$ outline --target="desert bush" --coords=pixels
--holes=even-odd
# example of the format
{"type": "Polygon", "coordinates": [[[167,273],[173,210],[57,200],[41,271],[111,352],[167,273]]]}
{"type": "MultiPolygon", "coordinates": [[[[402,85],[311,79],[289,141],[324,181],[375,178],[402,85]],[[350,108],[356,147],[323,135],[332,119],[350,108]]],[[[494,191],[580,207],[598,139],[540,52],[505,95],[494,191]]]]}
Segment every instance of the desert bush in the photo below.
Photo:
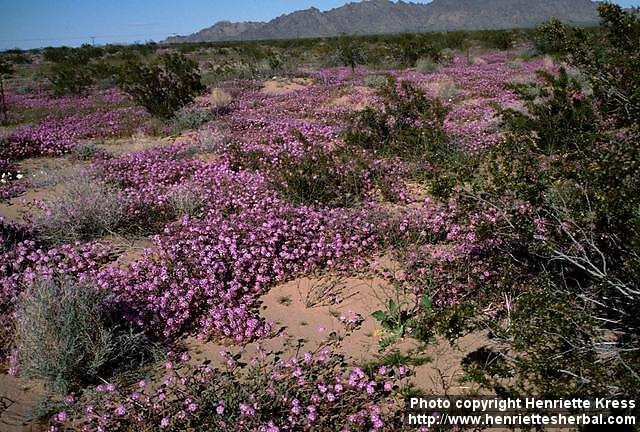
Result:
{"type": "Polygon", "coordinates": [[[438,91],[438,96],[441,100],[450,102],[454,100],[461,93],[461,89],[453,82],[446,82],[439,86],[438,91]]]}
{"type": "MultiPolygon", "coordinates": [[[[473,214],[466,223],[473,228],[474,241],[463,246],[470,254],[450,261],[458,264],[428,276],[439,285],[454,278],[466,278],[457,290],[471,290],[475,294],[424,314],[426,325],[453,339],[478,328],[490,328],[494,344],[469,356],[465,364],[469,378],[491,388],[516,394],[629,396],[640,383],[640,324],[639,317],[640,226],[637,170],[640,166],[640,151],[634,143],[640,138],[638,123],[619,110],[621,100],[633,101],[634,85],[616,85],[619,96],[617,106],[603,89],[588,96],[578,81],[562,70],[557,75],[543,74],[540,83],[515,88],[525,103],[525,112],[504,111],[505,140],[483,156],[477,182],[471,182],[466,191],[456,195],[457,204],[473,214]],[[480,311],[500,302],[506,306],[483,316],[480,311]],[[484,267],[488,271],[476,273],[467,269],[484,267]]],[[[618,35],[625,39],[634,21],[616,6],[600,5],[605,37],[580,53],[565,46],[559,54],[579,68],[589,81],[597,84],[618,59],[636,56],[634,41],[619,41],[615,49],[609,44],[618,35]],[[611,56],[598,72],[580,59],[595,58],[604,59],[611,56]]],[[[571,29],[566,33],[568,42],[582,31],[571,29]]],[[[634,61],[617,65],[632,71],[634,61]]],[[[434,292],[431,284],[422,284],[427,292],[434,292]]]]}
{"type": "Polygon", "coordinates": [[[221,89],[216,88],[211,91],[210,98],[210,102],[213,109],[215,113],[222,114],[228,111],[233,99],[230,94],[221,89]]]}
{"type": "Polygon", "coordinates": [[[408,35],[402,37],[398,40],[393,48],[393,55],[396,61],[402,66],[407,67],[411,67],[415,66],[417,61],[422,58],[431,60],[432,62],[437,63],[440,59],[440,50],[417,36],[412,36],[408,35]]]}
{"type": "Polygon", "coordinates": [[[285,157],[280,164],[279,173],[276,182],[282,184],[285,197],[296,203],[318,203],[338,205],[348,205],[362,200],[365,189],[365,180],[361,173],[362,166],[341,173],[341,168],[345,168],[349,161],[344,154],[330,154],[323,149],[314,149],[310,148],[302,158],[290,157],[285,157]]]}
{"type": "Polygon", "coordinates": [[[477,165],[475,158],[450,143],[443,129],[448,110],[439,99],[431,99],[407,81],[399,83],[389,76],[387,83],[379,89],[378,96],[382,99],[381,110],[368,107],[352,116],[343,137],[347,144],[370,151],[383,158],[392,158],[397,157],[411,164],[411,175],[418,180],[427,183],[431,193],[436,197],[447,198],[457,184],[472,177],[477,165]]]}
{"type": "Polygon", "coordinates": [[[18,367],[21,375],[45,380],[53,389],[62,394],[67,394],[80,385],[94,382],[100,377],[110,377],[114,369],[136,365],[151,354],[150,345],[142,333],[137,333],[128,325],[116,318],[109,297],[91,286],[62,278],[53,279],[40,277],[27,286],[18,303],[16,313],[16,330],[15,335],[18,367]]]}
{"type": "Polygon", "coordinates": [[[0,59],[0,122],[4,123],[8,121],[8,107],[5,96],[5,88],[4,80],[10,77],[14,73],[14,69],[9,63],[4,61],[5,60],[0,59]]]}
{"type": "Polygon", "coordinates": [[[398,156],[404,159],[413,160],[425,157],[433,147],[438,145],[447,140],[443,131],[443,123],[448,111],[439,100],[431,100],[422,91],[406,81],[398,83],[390,76],[386,85],[380,89],[378,93],[382,100],[382,109],[378,110],[368,107],[352,116],[348,127],[344,135],[345,141],[349,144],[370,150],[382,156],[398,156]]]}
{"type": "Polygon", "coordinates": [[[347,36],[339,37],[333,52],[333,57],[337,63],[343,66],[350,67],[354,71],[357,66],[366,63],[366,56],[364,52],[363,47],[347,36]]]}
{"type": "Polygon", "coordinates": [[[72,52],[72,48],[64,46],[62,47],[45,47],[42,52],[44,60],[49,62],[56,63],[61,62],[68,58],[71,52],[72,52]]]}
{"type": "Polygon", "coordinates": [[[513,47],[515,42],[516,35],[512,31],[504,30],[495,30],[491,31],[485,31],[480,34],[480,42],[487,48],[503,50],[507,50],[513,47]]]}
{"type": "Polygon", "coordinates": [[[94,82],[93,74],[86,63],[82,63],[74,58],[68,58],[56,63],[51,66],[47,77],[51,85],[55,95],[60,96],[71,94],[80,94],[85,92],[94,82]]]}
{"type": "Polygon", "coordinates": [[[190,187],[178,187],[170,192],[169,197],[170,205],[178,216],[182,216],[186,215],[193,216],[197,216],[205,204],[202,194],[190,187]]]}
{"type": "Polygon", "coordinates": [[[597,34],[584,29],[577,29],[566,27],[555,21],[539,30],[540,37],[554,43],[552,50],[565,56],[569,62],[580,68],[588,78],[589,82],[601,105],[601,110],[622,126],[634,125],[640,115],[640,77],[638,72],[640,61],[640,18],[637,13],[626,11],[614,4],[604,3],[597,6],[601,19],[601,29],[597,34]]]}
{"type": "Polygon", "coordinates": [[[383,87],[387,84],[388,80],[388,76],[384,75],[369,75],[364,78],[364,84],[368,87],[370,87],[374,89],[378,89],[383,87]]]}
{"type": "Polygon", "coordinates": [[[300,135],[299,139],[304,143],[304,152],[302,156],[286,155],[282,157],[275,171],[275,184],[280,187],[285,198],[297,204],[318,204],[336,206],[349,206],[362,202],[369,193],[376,188],[380,190],[385,198],[393,199],[393,181],[387,176],[392,167],[385,167],[380,164],[376,164],[362,152],[347,146],[342,146],[332,150],[327,149],[320,145],[313,145],[300,135]]]}
{"type": "Polygon", "coordinates": [[[143,106],[153,115],[165,118],[172,117],[176,111],[192,102],[196,96],[202,93],[205,89],[200,80],[197,63],[179,54],[173,53],[163,55],[156,61],[146,64],[139,61],[129,61],[120,71],[118,77],[118,83],[122,90],[131,95],[137,103],[143,106]]]}
{"type": "Polygon", "coordinates": [[[178,134],[186,130],[195,130],[206,123],[210,122],[214,117],[214,113],[210,110],[202,108],[191,107],[187,107],[177,111],[171,121],[172,130],[174,134],[178,134]]]}
{"type": "Polygon", "coordinates": [[[77,146],[73,148],[72,153],[77,160],[87,161],[91,160],[97,155],[101,153],[102,151],[96,144],[92,143],[84,143],[77,146]]]}
{"type": "Polygon", "coordinates": [[[565,69],[561,69],[558,77],[545,72],[538,72],[539,77],[548,85],[542,86],[525,84],[512,86],[526,105],[526,111],[512,110],[503,111],[503,115],[510,131],[518,133],[535,130],[539,138],[538,142],[546,147],[542,150],[548,155],[563,151],[570,147],[576,148],[586,145],[595,138],[598,122],[592,99],[585,94],[578,80],[569,76],[565,69]],[[563,124],[562,128],[558,128],[558,124],[563,124]]]}
{"type": "Polygon", "coordinates": [[[428,58],[420,58],[416,63],[416,71],[423,73],[434,73],[438,71],[439,67],[438,63],[437,63],[432,60],[428,58]]]}
{"type": "Polygon", "coordinates": [[[100,182],[85,178],[76,178],[66,184],[64,189],[60,196],[47,199],[40,204],[41,210],[33,213],[31,217],[41,238],[51,243],[56,244],[88,240],[113,233],[120,228],[125,219],[125,211],[122,200],[117,192],[100,182]]]}
{"type": "Polygon", "coordinates": [[[32,58],[29,56],[22,50],[18,48],[8,50],[4,51],[2,58],[6,58],[6,59],[15,65],[19,65],[28,64],[32,63],[32,58]]]}

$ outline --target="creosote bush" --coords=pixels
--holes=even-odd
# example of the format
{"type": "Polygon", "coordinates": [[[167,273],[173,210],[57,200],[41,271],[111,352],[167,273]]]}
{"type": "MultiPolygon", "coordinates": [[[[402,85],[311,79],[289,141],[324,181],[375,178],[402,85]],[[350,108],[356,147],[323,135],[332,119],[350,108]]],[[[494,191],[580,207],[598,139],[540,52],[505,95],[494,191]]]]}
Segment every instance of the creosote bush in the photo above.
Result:
{"type": "Polygon", "coordinates": [[[356,67],[366,62],[366,56],[362,46],[355,41],[345,36],[339,38],[334,49],[333,56],[337,63],[343,66],[350,67],[353,72],[356,67]]]}
{"type": "Polygon", "coordinates": [[[80,62],[72,58],[68,58],[52,65],[49,72],[48,79],[52,87],[54,94],[58,96],[71,95],[78,95],[86,92],[90,86],[94,83],[94,78],[92,73],[86,64],[80,62]]]}
{"type": "Polygon", "coordinates": [[[379,89],[378,94],[382,101],[381,110],[368,107],[352,116],[350,123],[344,135],[347,144],[373,151],[377,155],[388,157],[395,156],[411,161],[423,158],[428,155],[431,150],[446,141],[443,124],[448,111],[439,100],[429,98],[419,89],[407,81],[398,82],[390,76],[385,86],[379,89]]]}
{"type": "Polygon", "coordinates": [[[280,162],[275,172],[276,184],[282,188],[285,198],[297,204],[320,204],[336,206],[349,206],[362,202],[370,191],[378,181],[382,180],[382,176],[377,176],[375,170],[370,165],[374,162],[365,155],[347,147],[342,147],[329,151],[319,146],[315,147],[307,144],[304,156],[300,158],[284,156],[280,162]]]}
{"type": "Polygon", "coordinates": [[[160,56],[157,60],[147,63],[139,61],[129,61],[123,66],[118,75],[118,84],[122,90],[132,96],[136,102],[147,109],[152,115],[164,118],[170,118],[181,108],[192,102],[196,96],[202,94],[205,88],[200,79],[197,63],[178,53],[171,53],[160,56]]]}
{"type": "Polygon", "coordinates": [[[441,60],[440,50],[433,45],[419,37],[406,35],[401,37],[392,48],[393,54],[394,57],[400,66],[405,67],[411,67],[415,66],[419,59],[427,59],[435,63],[441,60]]]}
{"type": "Polygon", "coordinates": [[[427,244],[407,251],[407,272],[418,293],[427,293],[434,298],[433,308],[418,312],[414,321],[453,340],[472,331],[490,328],[493,344],[470,355],[464,363],[468,378],[494,391],[515,395],[539,394],[557,397],[588,396],[630,397],[639,384],[640,356],[639,288],[640,260],[639,175],[640,161],[638,117],[630,117],[636,90],[632,76],[638,76],[637,40],[626,39],[637,28],[638,18],[616,6],[604,4],[598,7],[603,21],[602,33],[588,45],[581,43],[582,29],[565,29],[554,23],[543,28],[564,60],[580,71],[595,91],[589,93],[562,68],[555,74],[542,73],[538,84],[512,87],[524,103],[524,110],[503,110],[504,139],[488,151],[478,155],[478,170],[467,184],[460,184],[450,199],[446,238],[450,248],[439,250],[427,244]],[[623,83],[607,75],[615,68],[630,78],[623,83]],[[450,287],[445,298],[439,298],[441,285],[450,287]],[[559,32],[567,37],[553,36],[559,32]]]}

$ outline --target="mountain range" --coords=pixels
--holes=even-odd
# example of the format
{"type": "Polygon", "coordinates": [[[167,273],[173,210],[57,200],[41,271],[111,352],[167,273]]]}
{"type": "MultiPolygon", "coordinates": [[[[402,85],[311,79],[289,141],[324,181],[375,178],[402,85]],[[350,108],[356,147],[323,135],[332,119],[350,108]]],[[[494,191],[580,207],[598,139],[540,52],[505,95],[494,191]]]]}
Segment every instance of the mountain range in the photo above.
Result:
{"type": "Polygon", "coordinates": [[[326,11],[314,7],[280,16],[268,22],[236,22],[222,21],[188,36],[176,36],[166,39],[167,43],[301,38],[337,36],[343,34],[356,35],[461,30],[524,28],[535,26],[553,17],[569,23],[587,25],[598,23],[597,3],[587,0],[434,0],[428,4],[385,0],[364,0],[326,11]]]}

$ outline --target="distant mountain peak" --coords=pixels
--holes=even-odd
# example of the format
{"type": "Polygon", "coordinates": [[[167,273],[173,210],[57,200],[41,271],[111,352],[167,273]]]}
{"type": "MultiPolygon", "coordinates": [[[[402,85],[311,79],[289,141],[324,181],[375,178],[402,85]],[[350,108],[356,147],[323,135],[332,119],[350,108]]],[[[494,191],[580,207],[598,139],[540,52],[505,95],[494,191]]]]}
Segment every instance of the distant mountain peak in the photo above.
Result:
{"type": "Polygon", "coordinates": [[[522,28],[535,26],[554,17],[566,22],[582,24],[594,24],[598,22],[596,3],[589,0],[434,0],[428,4],[386,0],[360,0],[324,12],[315,7],[282,15],[268,22],[239,22],[221,21],[210,27],[188,36],[170,37],[167,42],[187,42],[278,39],[337,36],[341,34],[374,34],[460,30],[522,28]]]}

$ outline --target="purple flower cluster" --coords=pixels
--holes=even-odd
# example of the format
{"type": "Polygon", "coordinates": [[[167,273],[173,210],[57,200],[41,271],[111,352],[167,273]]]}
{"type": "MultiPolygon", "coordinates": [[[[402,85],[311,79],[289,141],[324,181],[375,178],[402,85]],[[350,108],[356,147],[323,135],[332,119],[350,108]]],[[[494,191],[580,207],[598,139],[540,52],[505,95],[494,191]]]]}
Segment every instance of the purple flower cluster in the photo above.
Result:
{"type": "Polygon", "coordinates": [[[15,109],[21,110],[28,109],[38,109],[45,110],[62,115],[67,115],[74,112],[92,110],[99,106],[110,106],[119,105],[126,101],[126,96],[116,88],[112,88],[95,93],[57,97],[40,87],[34,91],[22,94],[9,90],[6,95],[7,99],[7,103],[15,109]]]}
{"type": "MultiPolygon", "coordinates": [[[[133,312],[135,321],[150,331],[166,337],[177,336],[188,330],[196,330],[201,337],[215,336],[242,341],[266,335],[270,329],[259,318],[255,309],[257,297],[275,284],[318,265],[362,265],[364,257],[377,246],[378,228],[367,211],[321,210],[306,207],[298,208],[265,194],[256,201],[250,193],[245,196],[218,192],[215,203],[204,217],[199,219],[185,217],[167,227],[162,235],[155,238],[155,245],[127,269],[109,268],[98,276],[99,286],[113,290],[125,306],[133,312]]],[[[228,178],[228,182],[245,179],[239,174],[238,179],[228,178]]],[[[236,184],[231,190],[239,190],[242,184],[236,184]]]]}
{"type": "Polygon", "coordinates": [[[138,108],[121,108],[116,110],[102,110],[87,114],[76,114],[60,119],[52,117],[46,119],[39,124],[20,128],[7,137],[8,143],[7,148],[2,150],[2,156],[13,160],[36,156],[56,156],[69,152],[81,139],[98,138],[111,138],[129,134],[138,126],[140,121],[146,117],[144,111],[138,108]]]}
{"type": "Polygon", "coordinates": [[[314,352],[307,352],[299,356],[270,362],[263,351],[251,361],[250,369],[237,368],[235,358],[223,352],[228,364],[226,371],[204,366],[192,366],[183,362],[189,360],[189,355],[167,362],[165,375],[159,388],[142,380],[131,392],[122,392],[114,384],[102,384],[96,387],[93,396],[79,401],[72,396],[65,399],[65,408],[51,418],[53,432],[73,423],[88,431],[97,431],[157,428],[170,431],[188,430],[196,426],[200,429],[263,432],[273,432],[301,430],[321,430],[354,431],[358,430],[385,431],[396,430],[400,423],[399,406],[392,396],[392,392],[410,374],[406,368],[382,366],[368,373],[357,367],[346,371],[340,364],[343,359],[328,348],[321,348],[314,352]]]}

